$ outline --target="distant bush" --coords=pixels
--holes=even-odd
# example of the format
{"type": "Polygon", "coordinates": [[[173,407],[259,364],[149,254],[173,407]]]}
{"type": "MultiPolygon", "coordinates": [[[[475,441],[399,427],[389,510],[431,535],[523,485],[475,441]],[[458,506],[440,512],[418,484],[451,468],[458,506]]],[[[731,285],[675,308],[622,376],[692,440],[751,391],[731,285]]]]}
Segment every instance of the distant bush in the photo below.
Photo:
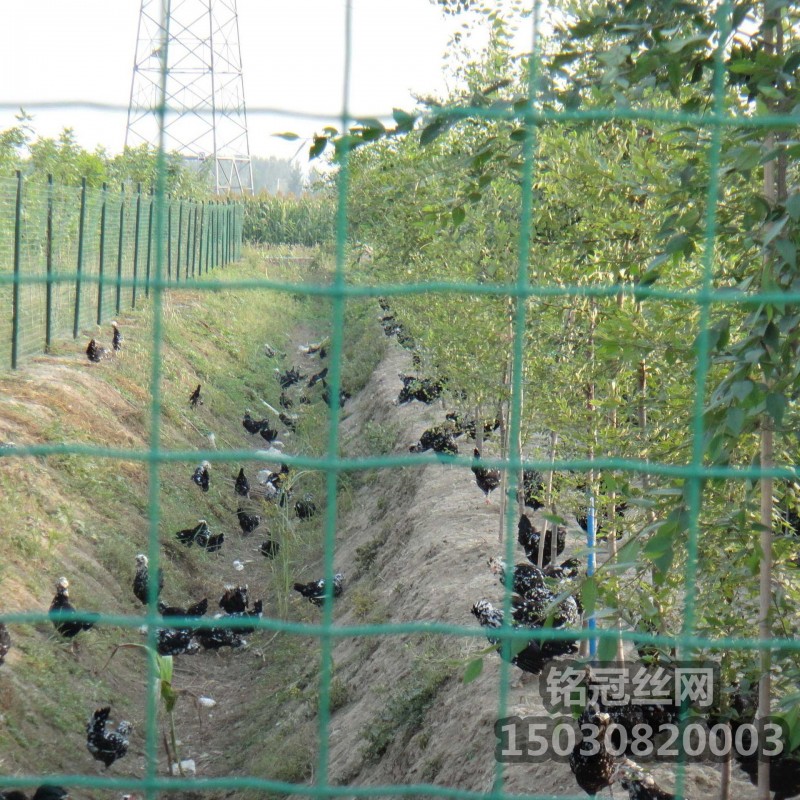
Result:
{"type": "Polygon", "coordinates": [[[245,199],[244,208],[243,239],[248,243],[276,245],[285,244],[308,246],[315,246],[333,241],[335,226],[335,204],[330,198],[318,195],[286,196],[262,193],[254,197],[245,199]]]}

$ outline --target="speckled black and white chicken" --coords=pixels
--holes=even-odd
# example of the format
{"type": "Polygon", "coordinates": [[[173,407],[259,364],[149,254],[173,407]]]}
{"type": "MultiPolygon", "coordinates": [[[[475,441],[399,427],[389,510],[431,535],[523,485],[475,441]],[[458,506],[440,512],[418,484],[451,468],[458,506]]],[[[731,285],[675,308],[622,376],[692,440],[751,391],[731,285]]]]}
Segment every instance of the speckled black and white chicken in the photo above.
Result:
{"type": "Polygon", "coordinates": [[[92,338],[87,346],[86,351],[87,358],[94,363],[98,363],[102,360],[111,357],[111,352],[96,343],[96,340],[92,338]]]}
{"type": "Polygon", "coordinates": [[[200,651],[199,645],[195,639],[196,631],[191,629],[175,628],[165,628],[157,630],[157,634],[156,645],[158,654],[162,656],[193,655],[200,651]]]}
{"type": "Polygon", "coordinates": [[[280,542],[268,537],[260,546],[259,550],[261,554],[267,558],[271,559],[278,555],[280,548],[280,542]]]}
{"type": "MultiPolygon", "coordinates": [[[[517,649],[515,640],[509,648],[506,655],[499,638],[487,632],[487,637],[491,645],[497,645],[497,651],[499,655],[524,672],[532,674],[539,674],[550,657],[544,653],[542,646],[536,641],[532,639],[518,652],[514,654],[513,650],[517,649]]],[[[471,612],[477,619],[481,626],[489,631],[496,630],[503,626],[504,617],[502,609],[497,609],[487,599],[481,599],[472,606],[471,612]]],[[[511,627],[518,630],[526,627],[513,622],[511,627]]]]}
{"type": "Polygon", "coordinates": [[[295,504],[295,513],[299,519],[307,519],[312,517],[316,514],[317,508],[312,495],[306,492],[301,500],[298,500],[295,504]]]}
{"type": "Polygon", "coordinates": [[[453,427],[450,425],[442,424],[425,430],[420,436],[418,443],[409,447],[409,452],[420,453],[430,450],[439,453],[454,455],[458,455],[458,447],[454,439],[453,427]]]}
{"type": "Polygon", "coordinates": [[[306,378],[307,376],[301,374],[295,366],[281,373],[279,369],[275,368],[276,376],[280,386],[282,389],[286,389],[306,378]]]}
{"type": "Polygon", "coordinates": [[[200,405],[203,405],[203,401],[201,397],[201,384],[198,384],[195,390],[191,394],[189,399],[189,403],[192,408],[195,408],[200,405]]]}
{"type": "Polygon", "coordinates": [[[205,493],[209,491],[210,485],[210,473],[209,468],[211,464],[207,461],[203,461],[195,470],[192,476],[193,482],[205,493]]]}
{"type": "Polygon", "coordinates": [[[130,723],[124,720],[118,723],[116,730],[109,730],[109,724],[110,707],[106,706],[95,711],[87,724],[87,747],[94,758],[102,762],[107,768],[117,760],[126,755],[128,748],[128,739],[131,729],[130,723]]]}
{"type": "Polygon", "coordinates": [[[653,777],[640,766],[629,759],[625,759],[616,768],[613,778],[615,782],[619,782],[624,790],[627,791],[629,800],[675,800],[675,795],[659,787],[653,777]]]}
{"type": "Polygon", "coordinates": [[[230,628],[216,627],[207,629],[199,629],[195,632],[197,641],[203,649],[210,650],[217,650],[225,647],[229,647],[233,650],[246,645],[246,640],[236,631],[230,628]]]}
{"type": "MultiPolygon", "coordinates": [[[[137,567],[133,582],[133,592],[137,599],[143,604],[147,604],[148,600],[149,570],[148,565],[149,561],[147,556],[143,554],[137,554],[136,559],[137,567]]],[[[158,597],[163,589],[164,583],[163,571],[159,568],[158,573],[158,583],[156,596],[158,597]]]]}
{"type": "MultiPolygon", "coordinates": [[[[298,592],[316,606],[322,606],[325,595],[326,584],[324,578],[304,584],[296,581],[293,585],[294,591],[298,592]]],[[[333,576],[332,596],[335,598],[340,597],[343,591],[344,574],[338,573],[333,576]]]]}
{"type": "MultiPolygon", "coordinates": [[[[523,549],[527,557],[532,564],[538,564],[539,550],[542,533],[534,527],[527,515],[522,514],[518,523],[518,542],[523,549]]],[[[542,564],[544,566],[551,564],[552,534],[552,528],[548,528],[544,538],[544,550],[542,564]]],[[[566,528],[562,526],[557,526],[556,533],[557,554],[562,553],[566,545],[566,528]]]]}
{"type": "Polygon", "coordinates": [[[579,719],[582,740],[576,744],[570,756],[569,763],[578,785],[591,796],[612,785],[615,777],[616,761],[608,751],[605,744],[606,731],[611,721],[608,714],[599,710],[596,706],[590,705],[584,710],[579,719]]]}

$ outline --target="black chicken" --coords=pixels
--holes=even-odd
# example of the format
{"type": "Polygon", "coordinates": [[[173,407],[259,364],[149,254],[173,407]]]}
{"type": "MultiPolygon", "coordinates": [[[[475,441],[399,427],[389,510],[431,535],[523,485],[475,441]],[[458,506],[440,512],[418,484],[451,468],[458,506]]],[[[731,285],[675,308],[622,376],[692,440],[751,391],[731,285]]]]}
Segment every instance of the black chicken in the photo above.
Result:
{"type": "Polygon", "coordinates": [[[272,559],[277,555],[280,549],[280,544],[278,541],[268,538],[260,546],[259,550],[263,556],[272,559]]]}
{"type": "Polygon", "coordinates": [[[99,363],[102,359],[111,357],[107,349],[100,346],[96,343],[95,339],[91,339],[86,350],[86,354],[89,360],[94,363],[99,363]]]}
{"type": "Polygon", "coordinates": [[[63,620],[64,613],[73,613],[77,610],[70,604],[68,589],[69,583],[66,577],[60,577],[56,584],[56,593],[50,606],[49,616],[59,634],[71,640],[81,632],[91,629],[94,625],[94,621],[63,620]]]}
{"type": "MultiPolygon", "coordinates": [[[[778,756],[766,757],[770,764],[769,787],[775,794],[773,800],[786,800],[800,795],[800,749],[790,750],[784,738],[784,749],[778,756]]],[[[753,724],[753,719],[735,719],[730,722],[738,744],[741,739],[741,747],[734,748],[734,757],[753,785],[758,786],[759,748],[754,746],[752,740],[752,727],[745,727],[740,732],[739,728],[747,722],[753,724]]]]}
{"type": "Polygon", "coordinates": [[[0,666],[4,663],[5,658],[11,647],[11,637],[5,623],[0,622],[0,666]]]}
{"type": "MultiPolygon", "coordinates": [[[[61,786],[51,785],[41,785],[36,790],[31,800],[69,800],[69,792],[61,786]]],[[[27,800],[27,796],[21,790],[12,790],[5,792],[0,792],[0,800],[27,800]]]]}
{"type": "MultiPolygon", "coordinates": [[[[543,648],[538,642],[531,640],[520,650],[514,653],[518,648],[518,644],[515,639],[508,650],[508,654],[498,638],[487,633],[487,637],[491,645],[497,645],[497,653],[524,672],[536,675],[540,673],[550,657],[544,653],[543,648]]],[[[471,612],[478,620],[482,627],[494,630],[502,628],[504,619],[503,611],[494,607],[488,600],[481,599],[472,606],[471,612]]],[[[512,627],[516,629],[524,627],[512,622],[512,627]]]]}
{"type": "Polygon", "coordinates": [[[306,378],[306,375],[301,375],[295,366],[281,374],[279,369],[275,369],[277,378],[282,389],[286,389],[306,378]]]}
{"type": "MultiPolygon", "coordinates": [[[[458,437],[465,434],[474,439],[476,438],[477,424],[474,419],[463,419],[458,411],[446,413],[446,419],[453,425],[454,431],[454,436],[458,437]]],[[[483,421],[483,430],[484,436],[487,436],[500,427],[502,421],[498,418],[483,421]]]]}
{"type": "Polygon", "coordinates": [[[525,506],[530,508],[535,511],[544,507],[545,482],[541,473],[535,469],[523,470],[523,483],[521,495],[525,506]]]}
{"type": "MultiPolygon", "coordinates": [[[[148,599],[149,570],[148,565],[149,561],[146,555],[139,553],[136,557],[137,568],[133,582],[133,592],[137,599],[143,604],[147,604],[148,599]]],[[[158,597],[163,589],[164,583],[163,571],[159,568],[158,573],[158,583],[156,596],[158,597]]]]}
{"type": "Polygon", "coordinates": [[[240,527],[242,531],[243,535],[248,535],[258,528],[262,518],[257,514],[251,514],[240,507],[237,511],[237,515],[240,527]]]}
{"type": "Polygon", "coordinates": [[[412,401],[417,400],[426,404],[430,404],[440,397],[445,387],[444,381],[440,379],[422,378],[399,374],[403,386],[397,398],[397,404],[401,405],[412,401]]]}
{"type": "MultiPolygon", "coordinates": [[[[500,469],[488,469],[484,467],[474,464],[471,468],[478,486],[485,495],[487,506],[489,503],[489,494],[499,486],[500,482],[500,469]]],[[[479,449],[475,448],[473,451],[474,458],[476,462],[480,460],[481,456],[479,449]]]]}
{"type": "MultiPolygon", "coordinates": [[[[322,395],[323,402],[329,407],[332,407],[331,400],[330,390],[325,379],[322,379],[322,384],[324,388],[322,395]]],[[[343,408],[347,400],[351,398],[350,392],[340,387],[339,394],[339,407],[343,408]]]]}
{"type": "Polygon", "coordinates": [[[242,423],[247,432],[253,435],[257,434],[262,428],[264,424],[268,424],[268,421],[264,419],[260,420],[256,420],[251,417],[250,411],[248,408],[243,416],[242,423]]]}
{"type": "Polygon", "coordinates": [[[313,375],[309,380],[307,384],[308,389],[314,386],[319,382],[323,380],[327,377],[328,373],[328,367],[325,367],[319,372],[313,375]]]}
{"type": "Polygon", "coordinates": [[[185,608],[168,606],[159,601],[157,605],[158,612],[164,617],[200,617],[206,614],[208,607],[208,601],[206,597],[196,603],[185,608]]]}
{"type": "Polygon", "coordinates": [[[241,586],[225,585],[223,595],[219,601],[219,606],[228,614],[242,613],[246,611],[248,606],[248,585],[241,586]]]}
{"type": "Polygon", "coordinates": [[[294,402],[290,396],[284,391],[282,391],[279,400],[279,404],[283,409],[288,410],[294,405],[294,402]]]}
{"type": "Polygon", "coordinates": [[[235,481],[235,486],[234,486],[236,494],[245,497],[249,497],[250,487],[249,482],[244,472],[243,468],[241,468],[235,481]]]}
{"type": "Polygon", "coordinates": [[[207,629],[198,629],[196,632],[196,638],[200,645],[206,650],[211,649],[215,650],[225,647],[238,648],[246,644],[245,639],[236,631],[229,628],[218,627],[207,629]]]}
{"type": "Polygon", "coordinates": [[[570,767],[579,786],[591,796],[612,784],[615,771],[615,760],[608,752],[605,745],[606,731],[611,721],[609,715],[598,710],[596,706],[590,705],[584,710],[579,719],[582,741],[575,746],[569,760],[570,767]]]}
{"type": "Polygon", "coordinates": [[[438,453],[444,453],[454,455],[458,455],[458,447],[454,440],[452,429],[448,426],[440,425],[423,431],[417,444],[409,447],[409,452],[421,453],[431,449],[438,453]]]}
{"type": "Polygon", "coordinates": [[[198,384],[195,390],[190,396],[189,403],[192,408],[195,408],[200,405],[203,405],[203,401],[201,397],[201,384],[198,384]]]}
{"type": "Polygon", "coordinates": [[[217,552],[221,549],[224,542],[224,533],[212,534],[206,524],[204,529],[195,535],[194,543],[200,548],[205,550],[210,553],[217,552]]]}
{"type": "Polygon", "coordinates": [[[308,519],[316,514],[317,508],[315,503],[311,494],[306,493],[301,500],[298,500],[295,504],[295,513],[299,519],[308,519]]]}
{"type": "Polygon", "coordinates": [[[123,337],[116,321],[112,321],[111,324],[113,330],[112,339],[112,347],[114,351],[120,351],[122,348],[123,337]]]}
{"type": "Polygon", "coordinates": [[[187,546],[191,546],[197,537],[203,538],[207,541],[209,534],[209,529],[206,520],[202,519],[198,521],[198,525],[190,529],[185,529],[178,531],[175,535],[179,542],[187,546]]]}
{"type": "Polygon", "coordinates": [[[104,763],[107,769],[112,763],[126,754],[128,749],[128,736],[131,730],[131,724],[126,721],[121,721],[117,726],[116,731],[107,731],[108,720],[110,713],[110,707],[103,707],[95,711],[87,725],[87,747],[94,758],[104,763]]]}
{"type": "Polygon", "coordinates": [[[286,429],[292,432],[297,432],[297,417],[295,414],[294,416],[279,412],[279,419],[286,429]]]}
{"type": "MultiPolygon", "coordinates": [[[[253,605],[251,610],[229,614],[221,618],[223,620],[228,618],[235,619],[243,619],[245,618],[260,619],[263,613],[263,600],[258,600],[253,605]]],[[[241,635],[251,634],[257,629],[254,627],[246,627],[239,626],[229,629],[241,635]]]]}
{"type": "MultiPolygon", "coordinates": [[[[541,537],[541,532],[534,527],[528,517],[522,514],[518,523],[518,542],[525,552],[527,558],[534,564],[538,564],[539,549],[541,537]]],[[[548,529],[544,539],[544,550],[542,564],[544,566],[549,565],[551,561],[552,537],[552,529],[548,529]]],[[[557,554],[563,553],[566,543],[566,527],[558,526],[556,530],[556,536],[557,554]]]]}
{"type": "Polygon", "coordinates": [[[278,438],[278,430],[275,428],[271,428],[265,420],[265,424],[261,428],[259,432],[261,436],[267,443],[271,443],[278,438]]]}
{"type": "MultiPolygon", "coordinates": [[[[309,600],[313,604],[317,606],[322,606],[325,595],[325,578],[305,584],[294,582],[293,589],[309,600]]],[[[343,588],[344,574],[338,573],[333,576],[333,598],[339,597],[343,592],[343,588]]]]}
{"type": "Polygon", "coordinates": [[[204,493],[209,491],[210,483],[210,476],[209,469],[210,465],[208,461],[203,461],[195,470],[192,476],[192,480],[201,488],[204,493]]]}

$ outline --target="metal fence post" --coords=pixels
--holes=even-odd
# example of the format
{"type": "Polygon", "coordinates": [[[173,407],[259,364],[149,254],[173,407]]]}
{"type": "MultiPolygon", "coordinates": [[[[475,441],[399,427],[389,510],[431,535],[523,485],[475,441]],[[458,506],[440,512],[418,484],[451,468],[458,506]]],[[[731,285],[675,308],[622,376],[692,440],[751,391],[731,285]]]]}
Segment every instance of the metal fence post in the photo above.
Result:
{"type": "Polygon", "coordinates": [[[46,295],[45,345],[45,350],[49,351],[52,341],[52,290],[53,252],[53,178],[52,174],[48,174],[47,178],[48,184],[47,207],[46,236],[46,270],[47,274],[46,295]]]}
{"type": "Polygon", "coordinates": [[[123,272],[124,244],[125,199],[125,189],[124,182],[121,189],[120,202],[119,227],[118,248],[117,271],[116,299],[115,306],[117,315],[119,315],[121,308],[121,284],[123,272]]]}
{"type": "Polygon", "coordinates": [[[105,256],[105,242],[107,202],[107,183],[103,182],[102,187],[100,227],[99,258],[98,267],[98,276],[99,280],[98,285],[97,310],[97,324],[100,325],[102,321],[103,307],[104,278],[105,256]]]}
{"type": "Polygon", "coordinates": [[[180,277],[181,265],[182,239],[183,217],[183,199],[179,199],[178,227],[176,262],[176,282],[178,282],[180,277]]]}
{"type": "Polygon", "coordinates": [[[78,245],[76,272],[75,299],[74,310],[73,337],[75,340],[78,336],[80,325],[81,292],[82,280],[85,217],[86,207],[86,178],[81,178],[81,196],[79,222],[78,245]]]}
{"type": "Polygon", "coordinates": [[[14,244],[13,264],[14,276],[12,299],[12,330],[11,353],[11,369],[16,369],[18,361],[20,317],[21,313],[20,302],[21,241],[21,213],[23,180],[21,170],[16,170],[17,183],[15,209],[14,244]]]}
{"type": "Polygon", "coordinates": [[[148,215],[148,230],[147,241],[146,264],[146,273],[145,296],[149,298],[151,268],[152,246],[153,224],[153,217],[154,201],[153,203],[154,190],[151,186],[150,193],[148,215]]]}
{"type": "Polygon", "coordinates": [[[198,274],[202,275],[203,271],[203,262],[204,250],[203,246],[206,233],[205,204],[205,201],[201,201],[200,224],[199,246],[198,259],[198,274]]]}
{"type": "Polygon", "coordinates": [[[134,249],[132,278],[133,276],[131,307],[135,309],[136,303],[138,273],[139,247],[141,216],[141,183],[139,182],[136,187],[137,197],[136,201],[135,220],[134,249]]]}
{"type": "Polygon", "coordinates": [[[199,203],[194,202],[194,222],[192,248],[192,277],[195,278],[195,272],[197,255],[198,237],[199,207],[199,203]]]}
{"type": "Polygon", "coordinates": [[[167,277],[169,282],[171,279],[172,253],[171,245],[172,243],[172,202],[171,197],[167,194],[167,240],[166,244],[167,258],[167,277]]]}
{"type": "Polygon", "coordinates": [[[189,280],[189,272],[191,253],[191,239],[192,213],[192,206],[191,202],[187,202],[187,224],[185,246],[185,251],[186,255],[185,262],[185,279],[189,280]]]}

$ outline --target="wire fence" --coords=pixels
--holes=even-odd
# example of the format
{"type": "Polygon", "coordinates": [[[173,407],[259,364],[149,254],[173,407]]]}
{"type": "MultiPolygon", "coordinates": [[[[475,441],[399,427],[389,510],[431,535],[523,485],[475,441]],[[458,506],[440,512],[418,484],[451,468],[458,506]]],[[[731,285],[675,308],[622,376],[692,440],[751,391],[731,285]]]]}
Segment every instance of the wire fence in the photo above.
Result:
{"type": "Polygon", "coordinates": [[[0,283],[0,306],[10,309],[0,329],[0,368],[15,368],[27,357],[48,351],[56,339],[69,335],[77,339],[82,331],[137,307],[137,302],[151,294],[156,258],[164,258],[164,281],[176,285],[238,259],[241,249],[243,213],[241,204],[230,201],[197,201],[168,197],[159,205],[153,191],[143,192],[141,184],[128,193],[88,188],[84,178],[80,187],[56,185],[50,176],[47,182],[27,181],[19,171],[15,178],[0,178],[0,276],[10,272],[14,280],[0,283]],[[157,207],[163,219],[160,234],[154,220],[157,207]]]}

